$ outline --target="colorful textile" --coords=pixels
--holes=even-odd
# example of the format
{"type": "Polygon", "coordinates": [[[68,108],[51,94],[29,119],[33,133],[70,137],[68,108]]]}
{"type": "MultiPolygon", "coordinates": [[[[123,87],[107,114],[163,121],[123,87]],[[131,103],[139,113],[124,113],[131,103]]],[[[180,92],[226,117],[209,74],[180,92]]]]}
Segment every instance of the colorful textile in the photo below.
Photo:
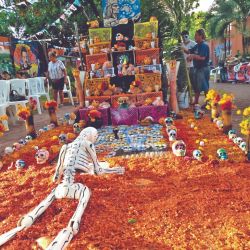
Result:
{"type": "Polygon", "coordinates": [[[130,19],[137,20],[140,18],[141,14],[140,4],[140,0],[119,0],[118,2],[119,10],[118,19],[126,18],[130,19]]]}

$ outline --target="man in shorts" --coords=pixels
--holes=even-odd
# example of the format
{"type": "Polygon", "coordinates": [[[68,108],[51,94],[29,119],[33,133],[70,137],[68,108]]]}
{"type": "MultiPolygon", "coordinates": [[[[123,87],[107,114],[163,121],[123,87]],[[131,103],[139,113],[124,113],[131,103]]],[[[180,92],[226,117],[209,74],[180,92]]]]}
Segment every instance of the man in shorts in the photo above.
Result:
{"type": "Polygon", "coordinates": [[[50,51],[48,56],[50,61],[48,65],[48,71],[47,78],[49,78],[51,80],[53,92],[53,98],[56,102],[59,94],[60,100],[60,104],[62,107],[64,98],[63,91],[65,82],[66,83],[68,83],[67,78],[67,74],[66,69],[62,61],[58,60],[55,52],[54,51],[50,51]]]}

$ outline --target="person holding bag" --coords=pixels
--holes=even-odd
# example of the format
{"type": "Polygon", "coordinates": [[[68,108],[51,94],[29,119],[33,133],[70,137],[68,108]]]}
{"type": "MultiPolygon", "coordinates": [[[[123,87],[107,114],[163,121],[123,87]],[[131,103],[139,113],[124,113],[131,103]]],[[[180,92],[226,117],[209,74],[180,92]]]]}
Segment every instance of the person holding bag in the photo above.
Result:
{"type": "Polygon", "coordinates": [[[57,100],[58,95],[59,93],[60,101],[60,106],[63,106],[64,97],[63,93],[64,85],[68,83],[67,78],[67,74],[65,66],[62,61],[58,60],[55,52],[54,51],[50,51],[48,55],[50,61],[48,65],[48,71],[47,78],[49,78],[50,79],[52,83],[53,94],[53,98],[56,102],[57,100]]]}

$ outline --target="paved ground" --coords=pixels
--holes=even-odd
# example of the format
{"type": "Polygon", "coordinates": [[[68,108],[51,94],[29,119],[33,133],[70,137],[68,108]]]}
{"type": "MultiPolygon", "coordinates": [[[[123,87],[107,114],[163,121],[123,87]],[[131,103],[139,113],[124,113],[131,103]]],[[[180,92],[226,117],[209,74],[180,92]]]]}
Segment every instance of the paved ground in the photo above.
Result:
{"type": "MultiPolygon", "coordinates": [[[[239,109],[242,109],[250,105],[250,84],[242,84],[220,83],[216,84],[212,83],[210,88],[214,88],[223,92],[232,93],[235,95],[236,100],[236,104],[239,109]]],[[[25,126],[23,121],[19,121],[15,126],[10,125],[10,131],[6,132],[4,136],[0,138],[0,155],[6,146],[9,146],[20,139],[26,136],[25,126]]],[[[48,124],[49,120],[48,114],[46,110],[40,115],[36,114],[34,119],[35,119],[36,128],[37,130],[48,124]]],[[[70,105],[66,105],[58,110],[58,117],[63,117],[64,114],[68,112],[72,112],[74,108],[70,105]]],[[[233,119],[233,123],[234,127],[239,131],[239,126],[238,126],[240,119],[241,121],[241,116],[236,115],[234,111],[233,119]]]]}

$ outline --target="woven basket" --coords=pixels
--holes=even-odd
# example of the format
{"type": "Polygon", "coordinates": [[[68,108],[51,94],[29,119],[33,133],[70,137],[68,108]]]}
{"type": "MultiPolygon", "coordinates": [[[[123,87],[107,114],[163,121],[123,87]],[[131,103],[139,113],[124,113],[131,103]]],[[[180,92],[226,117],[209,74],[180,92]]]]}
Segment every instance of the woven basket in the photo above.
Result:
{"type": "Polygon", "coordinates": [[[135,76],[135,80],[138,80],[142,82],[144,87],[146,86],[150,86],[153,90],[155,89],[155,85],[159,85],[161,88],[161,74],[153,73],[149,73],[145,74],[136,74],[135,76]]]}
{"type": "Polygon", "coordinates": [[[96,91],[100,86],[103,82],[104,83],[108,86],[110,82],[110,78],[95,78],[91,79],[86,79],[85,82],[85,94],[87,89],[89,90],[89,95],[92,96],[96,96],[96,91]]]}
{"type": "Polygon", "coordinates": [[[135,103],[136,103],[137,97],[136,99],[136,95],[130,94],[120,94],[122,95],[117,95],[111,96],[111,106],[113,107],[117,107],[117,105],[119,97],[127,97],[129,98],[128,102],[130,103],[128,104],[135,103]]]}
{"type": "Polygon", "coordinates": [[[151,98],[154,102],[156,98],[156,97],[160,97],[163,98],[163,94],[162,91],[157,92],[147,93],[137,94],[137,102],[144,102],[147,98],[151,98]]]}
{"type": "Polygon", "coordinates": [[[86,60],[87,70],[91,70],[91,64],[94,64],[98,62],[98,64],[99,62],[102,66],[104,62],[108,61],[108,57],[107,54],[103,53],[99,54],[91,55],[86,55],[86,60]]]}
{"type": "Polygon", "coordinates": [[[145,38],[143,39],[134,39],[135,45],[136,48],[139,49],[143,49],[143,45],[145,42],[150,44],[150,49],[151,47],[151,42],[154,41],[155,43],[155,44],[154,48],[158,48],[160,46],[158,45],[159,43],[158,41],[160,40],[157,38],[153,39],[149,39],[145,38]]]}
{"type": "Polygon", "coordinates": [[[149,57],[153,60],[154,59],[156,59],[156,63],[159,64],[159,52],[160,52],[159,48],[155,48],[153,49],[139,50],[135,50],[136,65],[144,65],[144,59],[145,57],[149,57]]]}

